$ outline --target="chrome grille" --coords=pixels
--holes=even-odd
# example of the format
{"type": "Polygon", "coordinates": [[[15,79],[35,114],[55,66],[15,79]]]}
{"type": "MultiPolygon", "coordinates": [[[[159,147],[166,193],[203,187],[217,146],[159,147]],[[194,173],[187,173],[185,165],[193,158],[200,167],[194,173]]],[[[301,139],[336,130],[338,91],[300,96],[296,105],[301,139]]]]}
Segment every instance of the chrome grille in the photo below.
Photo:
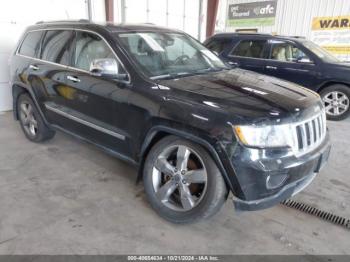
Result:
{"type": "Polygon", "coordinates": [[[295,127],[296,131],[297,151],[301,153],[305,153],[310,151],[314,148],[321,144],[325,137],[326,133],[326,119],[325,114],[322,110],[322,112],[316,116],[312,118],[297,124],[295,127]]]}

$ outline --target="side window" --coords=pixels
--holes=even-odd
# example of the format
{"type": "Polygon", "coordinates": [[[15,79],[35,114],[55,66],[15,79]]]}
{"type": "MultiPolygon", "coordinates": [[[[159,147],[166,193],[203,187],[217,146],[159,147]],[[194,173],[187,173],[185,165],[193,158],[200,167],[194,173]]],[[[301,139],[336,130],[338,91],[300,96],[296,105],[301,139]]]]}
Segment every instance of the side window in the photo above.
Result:
{"type": "Polygon", "coordinates": [[[106,44],[104,40],[97,35],[87,32],[77,31],[76,38],[76,43],[74,55],[74,59],[73,66],[80,69],[84,70],[89,71],[91,62],[96,59],[111,58],[115,58],[115,57],[110,47],[106,44]]]}
{"type": "Polygon", "coordinates": [[[212,51],[217,54],[219,54],[225,49],[226,49],[231,42],[231,40],[229,39],[216,39],[211,41],[205,46],[212,51]]]}
{"type": "Polygon", "coordinates": [[[273,43],[272,41],[271,59],[280,61],[293,62],[297,62],[301,60],[307,60],[311,61],[307,55],[305,54],[299,49],[290,43],[279,41],[274,41],[273,43]]]}
{"type": "Polygon", "coordinates": [[[73,38],[73,31],[54,30],[50,30],[46,32],[42,45],[40,59],[65,65],[69,65],[70,59],[70,48],[73,38]]]}
{"type": "Polygon", "coordinates": [[[35,57],[40,48],[40,42],[43,31],[33,31],[35,32],[31,32],[26,35],[18,52],[19,54],[31,57],[35,57]]]}
{"type": "Polygon", "coordinates": [[[236,56],[246,57],[257,58],[264,58],[264,49],[267,42],[266,40],[242,40],[231,53],[231,55],[236,56]]]}

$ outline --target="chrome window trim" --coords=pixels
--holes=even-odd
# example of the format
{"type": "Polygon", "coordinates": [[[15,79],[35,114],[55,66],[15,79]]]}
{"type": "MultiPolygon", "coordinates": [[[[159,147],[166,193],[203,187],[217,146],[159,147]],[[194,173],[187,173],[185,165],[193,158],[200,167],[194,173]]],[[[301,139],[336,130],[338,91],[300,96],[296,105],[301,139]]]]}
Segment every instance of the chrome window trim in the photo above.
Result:
{"type": "Polygon", "coordinates": [[[65,112],[57,108],[51,106],[47,104],[45,104],[46,109],[47,109],[56,113],[67,118],[87,126],[104,133],[108,134],[121,140],[125,140],[125,136],[121,134],[108,129],[102,127],[87,121],[72,115],[65,112]]]}
{"type": "Polygon", "coordinates": [[[263,60],[267,60],[265,61],[270,60],[272,59],[260,58],[248,57],[242,56],[230,55],[230,54],[227,56],[234,58],[243,58],[248,59],[263,60]]]}
{"type": "Polygon", "coordinates": [[[24,57],[30,59],[34,60],[35,61],[41,62],[54,65],[57,66],[67,69],[68,69],[68,66],[64,65],[49,61],[45,60],[40,60],[42,59],[35,58],[20,54],[16,54],[16,56],[24,57]]]}
{"type": "Polygon", "coordinates": [[[128,81],[116,80],[119,82],[130,83],[131,81],[131,76],[124,65],[108,42],[103,36],[96,32],[89,30],[85,29],[67,28],[61,27],[63,28],[53,28],[35,29],[27,31],[22,38],[21,42],[17,47],[15,55],[24,57],[38,61],[42,62],[63,67],[67,69],[75,70],[81,72],[90,74],[90,72],[79,68],[61,64],[33,57],[26,56],[19,53],[20,46],[22,45],[24,40],[29,33],[39,31],[55,31],[53,30],[79,31],[91,33],[96,35],[100,37],[107,45],[110,49],[114,55],[116,59],[121,65],[124,70],[127,74],[128,78],[128,81]]]}
{"type": "Polygon", "coordinates": [[[241,58],[248,59],[261,60],[275,62],[282,63],[291,64],[306,65],[315,66],[315,65],[314,61],[313,63],[300,63],[288,61],[284,61],[273,59],[266,58],[262,58],[246,57],[242,56],[228,55],[228,57],[235,58],[241,58]]]}

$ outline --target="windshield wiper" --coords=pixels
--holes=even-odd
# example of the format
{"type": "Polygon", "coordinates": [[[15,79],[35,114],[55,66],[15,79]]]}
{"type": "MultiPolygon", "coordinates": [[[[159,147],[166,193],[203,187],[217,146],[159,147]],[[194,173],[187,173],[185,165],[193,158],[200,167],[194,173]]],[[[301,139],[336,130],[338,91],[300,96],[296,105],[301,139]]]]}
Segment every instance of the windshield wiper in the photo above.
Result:
{"type": "Polygon", "coordinates": [[[185,76],[192,75],[192,73],[190,72],[180,72],[178,73],[173,73],[161,75],[150,77],[152,79],[160,79],[173,78],[185,76]]]}
{"type": "Polygon", "coordinates": [[[213,68],[211,67],[209,68],[202,69],[198,70],[192,72],[197,73],[203,73],[212,72],[216,72],[227,69],[228,68],[213,68]]]}
{"type": "Polygon", "coordinates": [[[204,68],[206,69],[195,70],[186,72],[172,73],[161,75],[150,77],[150,78],[154,80],[159,79],[172,79],[174,78],[188,76],[193,75],[204,74],[210,72],[217,72],[219,71],[229,69],[227,68],[204,68]]]}

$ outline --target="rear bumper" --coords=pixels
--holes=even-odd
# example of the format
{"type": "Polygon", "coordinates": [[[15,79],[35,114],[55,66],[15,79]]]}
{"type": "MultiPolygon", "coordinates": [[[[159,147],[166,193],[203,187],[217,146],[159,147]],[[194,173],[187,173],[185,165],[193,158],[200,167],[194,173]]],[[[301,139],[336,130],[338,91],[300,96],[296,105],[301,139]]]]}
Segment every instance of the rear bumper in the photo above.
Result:
{"type": "Polygon", "coordinates": [[[312,152],[297,158],[293,156],[284,157],[273,159],[269,158],[269,163],[276,161],[280,163],[279,167],[275,170],[272,169],[266,164],[263,169],[254,168],[255,173],[254,176],[259,177],[258,182],[251,182],[253,180],[241,177],[245,175],[243,170],[247,171],[246,175],[251,176],[251,167],[246,166],[245,164],[241,165],[239,170],[244,173],[239,174],[242,182],[245,181],[250,181],[249,184],[240,184],[248,198],[242,199],[234,197],[233,201],[235,209],[239,211],[251,211],[263,209],[271,207],[288,198],[298,193],[308,186],[327,162],[329,157],[331,147],[330,142],[329,135],[327,134],[325,139],[321,145],[312,152]],[[266,186],[266,179],[270,176],[277,176],[281,174],[284,174],[288,177],[281,186],[273,189],[268,189],[266,186]]]}

